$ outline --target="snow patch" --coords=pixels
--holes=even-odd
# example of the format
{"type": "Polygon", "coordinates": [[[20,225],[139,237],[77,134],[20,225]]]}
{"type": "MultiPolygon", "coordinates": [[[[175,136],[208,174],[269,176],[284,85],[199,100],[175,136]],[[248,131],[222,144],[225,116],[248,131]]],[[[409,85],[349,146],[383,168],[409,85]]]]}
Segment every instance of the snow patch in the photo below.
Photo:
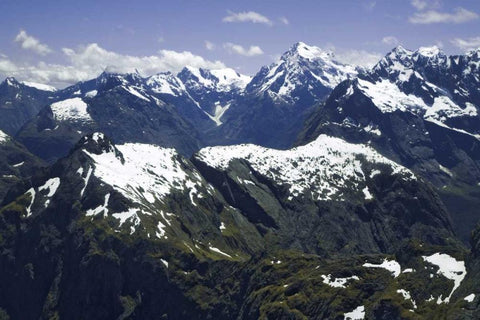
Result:
{"type": "Polygon", "coordinates": [[[354,276],[343,278],[333,278],[332,280],[332,275],[330,274],[328,275],[321,275],[321,276],[323,279],[323,283],[328,285],[331,287],[342,288],[346,288],[346,283],[350,281],[351,280],[359,280],[359,278],[358,276],[354,276]]]}
{"type": "Polygon", "coordinates": [[[60,178],[56,177],[54,178],[48,179],[46,183],[38,188],[39,191],[47,190],[48,188],[48,192],[47,197],[52,197],[56,192],[60,184],[60,178]]]}
{"type": "Polygon", "coordinates": [[[372,268],[382,268],[387,270],[392,273],[393,277],[395,278],[399,276],[401,272],[401,268],[400,264],[396,261],[394,260],[390,260],[390,261],[385,258],[383,262],[380,264],[375,264],[367,263],[363,264],[363,267],[372,268]]]}
{"type": "Polygon", "coordinates": [[[415,309],[417,308],[416,302],[413,300],[409,291],[402,289],[398,289],[397,292],[401,294],[405,300],[410,300],[412,302],[414,310],[415,309]]]}
{"type": "Polygon", "coordinates": [[[26,209],[27,213],[27,217],[28,217],[32,214],[31,209],[35,200],[35,190],[33,187],[29,189],[25,194],[30,194],[31,199],[30,203],[26,209]]]}
{"type": "Polygon", "coordinates": [[[75,98],[67,99],[59,102],[53,103],[50,107],[53,113],[55,119],[59,121],[72,121],[88,122],[93,121],[89,114],[87,110],[87,105],[81,98],[77,97],[75,98]]]}
{"type": "Polygon", "coordinates": [[[474,301],[475,297],[475,293],[474,295],[473,293],[469,295],[464,298],[464,300],[470,303],[474,301]]]}
{"type": "Polygon", "coordinates": [[[454,280],[454,286],[448,297],[443,300],[439,297],[440,303],[449,303],[451,296],[460,285],[467,273],[464,261],[458,261],[454,258],[446,254],[436,253],[430,256],[422,256],[423,260],[438,267],[437,274],[441,275],[450,280],[454,280]]]}
{"type": "Polygon", "coordinates": [[[9,134],[8,136],[5,132],[4,132],[0,130],[0,143],[4,143],[10,140],[9,134]]]}
{"type": "Polygon", "coordinates": [[[220,254],[226,256],[230,258],[232,258],[232,256],[226,253],[215,247],[211,246],[209,246],[209,248],[210,250],[220,254]]]}
{"type": "Polygon", "coordinates": [[[344,314],[345,320],[363,320],[365,317],[365,307],[363,306],[359,306],[350,312],[348,312],[344,314]]]}
{"type": "Polygon", "coordinates": [[[93,91],[89,91],[85,93],[85,97],[90,98],[91,98],[95,97],[98,93],[98,91],[96,90],[91,90],[93,91]]]}
{"type": "Polygon", "coordinates": [[[104,200],[104,204],[99,206],[96,208],[92,209],[88,209],[86,213],[86,216],[95,216],[102,212],[104,212],[104,217],[106,217],[108,213],[108,208],[107,208],[110,196],[110,193],[108,193],[107,195],[106,193],[104,200]]]}

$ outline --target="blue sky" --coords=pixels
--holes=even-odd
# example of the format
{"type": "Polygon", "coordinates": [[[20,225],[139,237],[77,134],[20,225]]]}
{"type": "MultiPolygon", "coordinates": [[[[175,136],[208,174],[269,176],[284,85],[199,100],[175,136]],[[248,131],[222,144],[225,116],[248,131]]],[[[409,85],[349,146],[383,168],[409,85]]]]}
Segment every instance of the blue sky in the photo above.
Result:
{"type": "Polygon", "coordinates": [[[269,64],[295,42],[300,41],[334,51],[339,59],[350,63],[371,64],[399,43],[410,49],[437,44],[448,54],[462,53],[469,49],[480,47],[480,0],[392,0],[282,1],[221,1],[197,0],[161,1],[157,0],[131,1],[120,0],[114,1],[24,1],[0,0],[0,76],[12,75],[23,80],[32,80],[60,86],[93,77],[102,69],[125,72],[137,69],[144,75],[169,70],[176,72],[184,64],[213,68],[227,66],[246,74],[253,74],[263,65],[269,64]]]}

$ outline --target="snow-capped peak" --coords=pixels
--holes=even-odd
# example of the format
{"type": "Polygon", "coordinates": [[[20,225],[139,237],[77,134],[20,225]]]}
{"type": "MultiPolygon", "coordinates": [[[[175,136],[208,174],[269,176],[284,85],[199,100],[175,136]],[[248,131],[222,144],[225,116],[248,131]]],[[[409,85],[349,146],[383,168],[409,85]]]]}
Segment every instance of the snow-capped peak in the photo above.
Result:
{"type": "Polygon", "coordinates": [[[19,82],[13,77],[7,77],[4,82],[8,86],[10,86],[18,88],[19,86],[19,82]]]}
{"type": "Polygon", "coordinates": [[[413,51],[406,49],[403,46],[399,45],[397,47],[393,48],[387,56],[391,58],[402,59],[402,60],[410,58],[413,54],[413,51]]]}
{"type": "Polygon", "coordinates": [[[280,60],[267,67],[263,67],[255,76],[247,87],[247,91],[259,94],[266,92],[275,98],[297,100],[300,95],[315,100],[322,99],[336,86],[341,82],[349,78],[355,77],[358,72],[354,66],[342,64],[334,59],[333,53],[314,46],[310,46],[302,42],[298,42],[291,47],[288,51],[283,54],[280,60]],[[309,91],[306,96],[305,91],[309,91]]]}
{"type": "Polygon", "coordinates": [[[480,46],[479,48],[470,50],[466,53],[466,57],[467,56],[471,58],[480,59],[480,46]]]}
{"type": "Polygon", "coordinates": [[[168,94],[173,96],[177,96],[182,95],[185,91],[185,87],[181,80],[176,76],[169,72],[165,72],[163,73],[159,73],[148,78],[146,82],[147,86],[151,88],[155,93],[168,94]]]}
{"type": "Polygon", "coordinates": [[[235,90],[243,90],[251,79],[251,77],[240,74],[233,69],[229,68],[207,70],[207,69],[198,68],[187,66],[177,75],[184,83],[187,88],[197,89],[201,87],[219,92],[225,92],[235,90]]]}
{"type": "Polygon", "coordinates": [[[285,53],[282,57],[282,59],[286,59],[293,55],[297,55],[302,58],[310,60],[323,59],[327,60],[335,58],[332,51],[326,51],[318,47],[314,46],[310,46],[302,42],[297,42],[292,46],[290,50],[285,53]]]}

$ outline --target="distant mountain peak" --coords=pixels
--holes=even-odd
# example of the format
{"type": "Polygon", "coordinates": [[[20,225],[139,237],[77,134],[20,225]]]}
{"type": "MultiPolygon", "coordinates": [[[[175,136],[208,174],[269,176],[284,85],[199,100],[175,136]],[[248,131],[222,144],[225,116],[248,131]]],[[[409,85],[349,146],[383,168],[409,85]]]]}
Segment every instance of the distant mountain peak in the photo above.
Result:
{"type": "Polygon", "coordinates": [[[215,91],[222,92],[234,90],[243,90],[251,79],[251,77],[241,74],[231,68],[213,69],[209,70],[209,69],[198,68],[190,66],[185,66],[177,76],[183,81],[187,88],[198,87],[204,87],[208,89],[214,89],[215,91]]]}
{"type": "Polygon", "coordinates": [[[7,86],[18,87],[19,87],[20,83],[21,82],[19,82],[13,77],[7,77],[4,81],[3,83],[7,85],[7,86]]]}
{"type": "Polygon", "coordinates": [[[311,103],[323,98],[337,85],[344,80],[356,76],[359,71],[353,66],[344,64],[335,60],[333,53],[314,46],[310,46],[302,42],[297,42],[286,52],[282,56],[280,60],[267,67],[262,68],[252,80],[247,89],[248,92],[255,92],[260,95],[266,92],[274,99],[289,100],[294,100],[298,101],[303,100],[302,104],[311,103]]]}
{"type": "Polygon", "coordinates": [[[319,60],[317,59],[330,60],[335,58],[334,53],[328,50],[324,50],[318,47],[314,46],[310,46],[303,42],[297,42],[286,52],[282,55],[282,59],[285,60],[295,56],[298,57],[309,60],[319,60]]]}

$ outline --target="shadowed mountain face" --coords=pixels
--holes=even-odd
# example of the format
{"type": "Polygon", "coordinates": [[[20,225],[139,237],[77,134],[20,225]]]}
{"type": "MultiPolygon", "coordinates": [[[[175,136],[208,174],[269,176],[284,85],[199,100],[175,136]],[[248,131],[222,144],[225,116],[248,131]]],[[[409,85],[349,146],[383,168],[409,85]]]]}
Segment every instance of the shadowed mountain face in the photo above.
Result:
{"type": "Polygon", "coordinates": [[[0,129],[11,136],[15,135],[24,124],[31,119],[44,107],[49,104],[55,93],[54,89],[46,86],[25,82],[21,83],[13,78],[8,78],[0,84],[0,129]]]}

